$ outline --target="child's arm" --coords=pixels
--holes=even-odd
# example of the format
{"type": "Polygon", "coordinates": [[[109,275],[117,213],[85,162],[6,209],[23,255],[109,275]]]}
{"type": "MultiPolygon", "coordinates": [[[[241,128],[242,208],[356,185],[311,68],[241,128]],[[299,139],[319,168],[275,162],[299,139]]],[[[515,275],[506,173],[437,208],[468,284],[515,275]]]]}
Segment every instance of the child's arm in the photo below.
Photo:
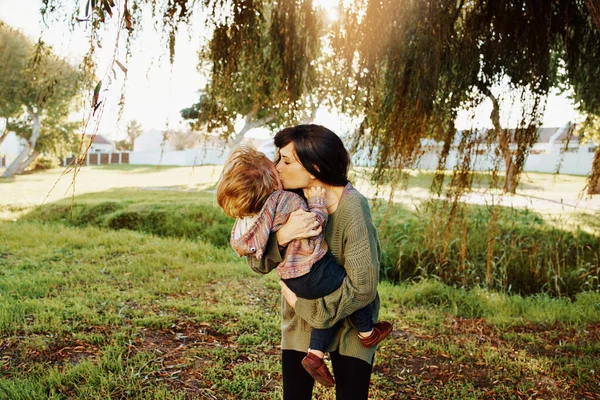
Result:
{"type": "Polygon", "coordinates": [[[270,236],[266,246],[264,255],[261,259],[251,256],[247,256],[246,259],[247,263],[252,270],[258,273],[265,274],[272,270],[283,260],[283,256],[278,246],[276,237],[274,233],[270,235],[270,236]]]}
{"type": "Polygon", "coordinates": [[[310,187],[306,192],[308,207],[310,211],[314,213],[317,221],[319,225],[324,229],[327,222],[328,216],[325,195],[325,189],[321,187],[310,187]]]}

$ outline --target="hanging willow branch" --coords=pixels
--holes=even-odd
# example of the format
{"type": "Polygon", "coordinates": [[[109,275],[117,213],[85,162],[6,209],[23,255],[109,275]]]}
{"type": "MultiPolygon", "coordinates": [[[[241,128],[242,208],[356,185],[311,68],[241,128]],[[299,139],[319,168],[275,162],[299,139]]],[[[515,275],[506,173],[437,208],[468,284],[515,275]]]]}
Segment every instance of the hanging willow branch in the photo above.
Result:
{"type": "MultiPolygon", "coordinates": [[[[209,85],[200,104],[209,104],[205,116],[217,126],[231,126],[231,119],[254,112],[258,121],[275,112],[278,122],[294,122],[307,104],[301,98],[315,91],[317,82],[329,84],[328,102],[356,114],[363,121],[357,131],[356,143],[372,152],[376,162],[373,179],[380,183],[394,180],[416,165],[421,150],[421,139],[430,138],[443,142],[433,189],[438,193],[443,187],[445,161],[455,146],[457,132],[454,123],[458,109],[481,102],[480,84],[489,89],[505,81],[518,90],[527,90],[532,98],[512,139],[516,150],[511,161],[504,160],[497,168],[510,168],[513,163],[519,171],[530,146],[549,89],[566,83],[574,88],[574,98],[583,112],[600,114],[600,72],[596,66],[600,55],[599,0],[506,0],[498,1],[476,0],[361,0],[340,3],[342,17],[325,32],[311,0],[121,0],[88,0],[83,3],[96,13],[97,29],[108,23],[112,4],[125,7],[125,18],[120,28],[133,32],[141,28],[130,11],[150,7],[167,39],[166,44],[172,61],[174,57],[176,32],[181,25],[203,23],[212,33],[210,49],[204,53],[213,67],[209,85]],[[319,80],[320,42],[328,34],[333,54],[327,58],[338,71],[328,80],[319,80]],[[244,98],[243,102],[232,101],[237,96],[244,98]]],[[[74,0],[42,0],[45,13],[58,13],[62,2],[78,3],[74,0]]],[[[497,139],[502,139],[502,131],[496,128],[497,139]]],[[[462,135],[474,135],[472,130],[462,135]]]]}

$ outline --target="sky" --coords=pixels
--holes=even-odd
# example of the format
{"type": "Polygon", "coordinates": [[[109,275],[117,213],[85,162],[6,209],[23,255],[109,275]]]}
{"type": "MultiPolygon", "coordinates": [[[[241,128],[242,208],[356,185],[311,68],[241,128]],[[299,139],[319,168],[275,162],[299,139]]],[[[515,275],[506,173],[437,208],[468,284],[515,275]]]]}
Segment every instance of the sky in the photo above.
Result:
{"type": "MultiPolygon", "coordinates": [[[[106,32],[101,40],[102,49],[98,49],[98,75],[103,78],[103,87],[110,78],[113,82],[104,94],[106,98],[106,105],[97,132],[118,140],[125,136],[125,127],[128,121],[136,119],[145,130],[184,129],[186,125],[180,118],[179,111],[197,102],[198,92],[206,83],[205,77],[197,71],[198,51],[203,33],[198,31],[191,34],[184,28],[178,36],[174,64],[170,65],[166,46],[162,43],[160,34],[145,26],[133,49],[133,53],[126,63],[123,47],[116,58],[128,69],[125,91],[126,99],[122,115],[120,119],[118,102],[125,75],[119,68],[115,68],[116,80],[111,70],[107,70],[106,64],[114,50],[115,32],[106,32]]],[[[41,34],[45,41],[53,46],[55,52],[77,64],[90,45],[81,25],[74,33],[65,28],[66,23],[52,23],[46,26],[42,23],[39,11],[41,0],[0,0],[0,19],[29,36],[33,40],[37,40],[41,34]]],[[[562,126],[579,118],[571,101],[563,95],[552,92],[548,99],[543,125],[555,127],[562,126]]],[[[456,123],[458,129],[467,129],[470,125],[492,127],[489,117],[492,102],[488,100],[475,110],[463,111],[459,113],[456,123]]],[[[348,118],[320,109],[315,122],[326,126],[340,134],[350,129],[352,124],[348,118]]],[[[314,0],[331,12],[331,16],[336,17],[331,7],[337,0],[314,0]]],[[[254,130],[252,136],[266,138],[271,133],[265,129],[254,130]]],[[[506,114],[503,118],[503,122],[509,127],[515,119],[506,114]]]]}

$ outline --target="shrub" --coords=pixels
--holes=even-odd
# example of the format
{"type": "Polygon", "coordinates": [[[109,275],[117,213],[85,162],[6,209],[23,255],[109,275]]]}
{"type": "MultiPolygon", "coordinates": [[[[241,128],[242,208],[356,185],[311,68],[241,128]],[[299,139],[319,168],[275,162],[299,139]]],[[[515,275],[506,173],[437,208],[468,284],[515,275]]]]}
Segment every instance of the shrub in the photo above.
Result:
{"type": "Polygon", "coordinates": [[[60,160],[56,157],[51,155],[41,154],[35,161],[32,167],[33,170],[45,170],[55,168],[60,165],[60,160]]]}
{"type": "Polygon", "coordinates": [[[457,211],[442,202],[431,202],[413,214],[394,204],[389,209],[374,214],[374,220],[378,224],[383,256],[382,254],[381,275],[395,282],[410,280],[424,277],[437,279],[452,286],[469,288],[483,286],[521,294],[548,293],[559,296],[572,296],[584,290],[599,290],[600,256],[600,241],[597,236],[578,230],[574,232],[550,226],[538,215],[527,210],[461,205],[457,211]]]}
{"type": "Polygon", "coordinates": [[[163,202],[155,203],[151,201],[142,204],[126,200],[121,202],[111,201],[104,201],[96,203],[76,202],[72,204],[52,204],[41,207],[27,215],[24,219],[33,219],[51,222],[57,222],[73,226],[97,226],[116,230],[125,229],[138,231],[162,237],[172,237],[185,238],[207,242],[221,248],[228,247],[230,233],[234,220],[223,214],[219,208],[205,204],[191,204],[171,202],[163,202]]]}
{"type": "MultiPolygon", "coordinates": [[[[530,211],[510,208],[460,205],[456,207],[442,201],[430,201],[414,212],[395,204],[385,208],[373,207],[373,217],[378,230],[382,252],[381,276],[393,282],[411,281],[430,278],[457,288],[485,287],[511,293],[525,294],[546,293],[553,295],[573,297],[583,291],[600,291],[600,241],[598,237],[579,230],[573,231],[559,229],[546,223],[539,215],[530,211]]],[[[146,192],[121,190],[103,197],[84,196],[73,204],[65,203],[45,205],[30,213],[26,218],[78,226],[97,226],[115,230],[122,229],[134,230],[162,237],[175,237],[206,242],[227,249],[233,220],[216,207],[211,193],[188,193],[154,194],[150,197],[146,192]],[[108,198],[124,197],[120,202],[108,198]]]]}

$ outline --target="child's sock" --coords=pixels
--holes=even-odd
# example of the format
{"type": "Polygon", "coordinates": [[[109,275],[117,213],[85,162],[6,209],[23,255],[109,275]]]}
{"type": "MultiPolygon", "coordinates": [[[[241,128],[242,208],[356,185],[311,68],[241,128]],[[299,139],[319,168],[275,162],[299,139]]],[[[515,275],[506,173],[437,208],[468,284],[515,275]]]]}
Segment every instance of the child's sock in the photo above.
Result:
{"type": "Polygon", "coordinates": [[[319,358],[323,359],[324,357],[324,352],[317,350],[312,349],[308,349],[308,352],[313,354],[319,358]]]}
{"type": "Polygon", "coordinates": [[[373,347],[387,337],[391,332],[393,328],[392,323],[385,321],[381,321],[376,323],[371,331],[359,332],[359,338],[362,344],[366,347],[373,347]]]}
{"type": "Polygon", "coordinates": [[[359,332],[359,338],[367,338],[372,335],[373,331],[374,330],[371,330],[367,332],[359,332]]]}

